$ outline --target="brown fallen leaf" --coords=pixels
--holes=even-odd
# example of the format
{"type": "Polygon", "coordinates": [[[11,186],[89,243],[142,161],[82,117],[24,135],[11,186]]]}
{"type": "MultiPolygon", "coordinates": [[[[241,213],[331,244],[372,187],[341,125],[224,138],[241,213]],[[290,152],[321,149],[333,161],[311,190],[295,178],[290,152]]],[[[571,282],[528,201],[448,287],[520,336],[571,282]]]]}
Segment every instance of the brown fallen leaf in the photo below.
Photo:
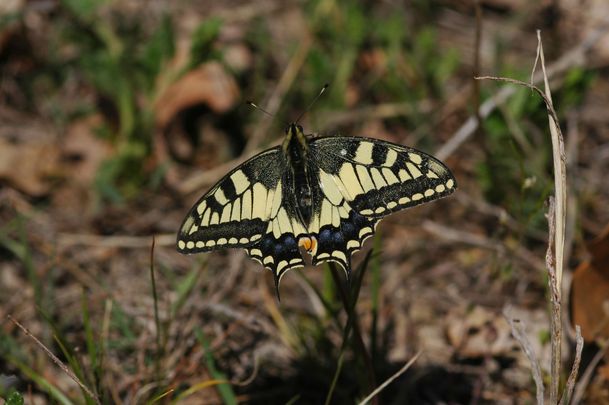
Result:
{"type": "Polygon", "coordinates": [[[488,356],[507,356],[513,353],[517,343],[511,338],[511,329],[503,316],[480,306],[476,306],[473,310],[469,311],[465,316],[455,316],[449,317],[449,321],[447,327],[447,336],[451,344],[459,355],[464,358],[478,358],[488,356]]]}
{"type": "Polygon", "coordinates": [[[0,180],[4,180],[17,189],[31,196],[40,196],[47,193],[51,185],[48,181],[49,177],[57,175],[60,171],[59,156],[59,150],[55,144],[48,142],[31,141],[19,143],[10,141],[0,138],[0,180]]]}
{"type": "Polygon", "coordinates": [[[609,339],[609,224],[596,239],[588,244],[588,249],[591,255],[591,259],[581,264],[574,272],[571,287],[571,318],[574,325],[580,325],[582,334],[586,342],[609,339]]]}
{"type": "Polygon", "coordinates": [[[217,114],[225,112],[234,106],[239,96],[239,89],[233,77],[227,73],[221,64],[217,62],[209,62],[196,69],[187,73],[167,88],[159,98],[155,108],[156,125],[163,130],[176,116],[180,112],[187,108],[201,104],[205,105],[217,114]]]}

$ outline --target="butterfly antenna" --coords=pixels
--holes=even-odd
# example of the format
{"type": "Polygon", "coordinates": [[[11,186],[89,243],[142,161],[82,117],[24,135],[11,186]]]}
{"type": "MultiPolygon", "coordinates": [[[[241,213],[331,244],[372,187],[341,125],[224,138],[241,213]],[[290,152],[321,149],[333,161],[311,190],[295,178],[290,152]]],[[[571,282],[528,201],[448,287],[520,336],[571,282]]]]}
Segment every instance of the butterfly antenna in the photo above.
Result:
{"type": "Polygon", "coordinates": [[[317,95],[308,106],[301,114],[295,122],[297,124],[301,119],[311,108],[325,91],[329,87],[329,83],[326,83],[317,95]]]}
{"type": "Polygon", "coordinates": [[[256,109],[262,112],[271,117],[274,117],[274,115],[264,109],[253,102],[251,101],[246,101],[246,105],[247,104],[256,109]]]}

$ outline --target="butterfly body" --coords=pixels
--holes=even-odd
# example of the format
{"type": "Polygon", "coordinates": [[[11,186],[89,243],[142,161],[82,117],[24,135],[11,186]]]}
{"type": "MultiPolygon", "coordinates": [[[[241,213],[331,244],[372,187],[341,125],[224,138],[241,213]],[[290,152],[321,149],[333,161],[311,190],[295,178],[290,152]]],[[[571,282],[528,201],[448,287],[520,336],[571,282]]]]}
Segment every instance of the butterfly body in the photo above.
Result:
{"type": "Polygon", "coordinates": [[[301,250],[311,255],[313,265],[329,261],[339,262],[349,276],[351,254],[362,246],[365,239],[373,235],[376,226],[383,217],[393,212],[446,196],[455,190],[456,182],[449,170],[438,160],[420,151],[380,140],[357,137],[307,137],[299,125],[292,124],[286,130],[284,144],[258,154],[233,170],[208,191],[193,207],[183,222],[178,234],[177,247],[181,253],[193,253],[223,248],[245,248],[249,256],[273,272],[277,289],[281,278],[289,269],[305,266],[301,250]]]}

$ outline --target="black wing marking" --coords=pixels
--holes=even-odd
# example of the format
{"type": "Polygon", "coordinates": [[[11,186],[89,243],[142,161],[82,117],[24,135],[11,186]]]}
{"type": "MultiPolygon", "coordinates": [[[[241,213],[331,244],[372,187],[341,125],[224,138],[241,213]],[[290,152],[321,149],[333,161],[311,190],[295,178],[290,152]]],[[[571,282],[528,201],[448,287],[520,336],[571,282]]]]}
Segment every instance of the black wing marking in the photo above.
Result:
{"type": "Polygon", "coordinates": [[[326,185],[326,193],[338,191],[354,210],[366,217],[380,218],[397,211],[441,198],[450,194],[456,189],[456,180],[450,171],[443,163],[431,156],[415,149],[379,140],[355,137],[325,137],[312,140],[310,144],[315,163],[320,168],[320,181],[326,185]]]}
{"type": "Polygon", "coordinates": [[[208,251],[221,248],[249,247],[262,240],[272,216],[272,207],[281,203],[281,195],[275,195],[287,163],[278,146],[256,155],[230,172],[213,187],[193,206],[181,225],[177,240],[177,250],[182,253],[192,253],[208,251]]]}

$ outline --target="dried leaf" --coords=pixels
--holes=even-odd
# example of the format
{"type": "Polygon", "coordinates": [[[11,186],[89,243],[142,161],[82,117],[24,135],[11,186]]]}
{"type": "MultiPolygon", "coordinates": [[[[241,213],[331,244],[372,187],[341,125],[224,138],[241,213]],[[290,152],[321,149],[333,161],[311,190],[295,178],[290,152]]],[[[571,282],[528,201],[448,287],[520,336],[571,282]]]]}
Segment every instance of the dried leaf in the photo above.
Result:
{"type": "Polygon", "coordinates": [[[157,125],[161,128],[165,128],[181,110],[203,103],[216,113],[225,112],[234,106],[239,95],[238,87],[233,77],[226,72],[222,65],[216,62],[209,62],[186,74],[166,89],[156,105],[155,109],[157,125]]]}
{"type": "Polygon", "coordinates": [[[460,356],[466,358],[477,358],[489,356],[508,355],[514,351],[515,343],[511,337],[511,330],[505,319],[500,315],[486,309],[478,306],[468,313],[465,318],[455,316],[449,318],[449,324],[447,330],[447,334],[452,346],[456,349],[460,356]]]}
{"type": "Polygon", "coordinates": [[[582,263],[574,272],[571,289],[571,307],[573,323],[581,327],[582,335],[587,342],[592,342],[598,339],[609,339],[609,226],[607,226],[600,236],[587,245],[592,257],[590,261],[582,263]]]}
{"type": "Polygon", "coordinates": [[[0,138],[0,179],[5,180],[16,188],[29,195],[34,196],[40,196],[45,194],[49,191],[50,185],[48,181],[48,176],[57,175],[59,171],[59,151],[55,144],[31,141],[23,143],[14,143],[0,138]]]}

